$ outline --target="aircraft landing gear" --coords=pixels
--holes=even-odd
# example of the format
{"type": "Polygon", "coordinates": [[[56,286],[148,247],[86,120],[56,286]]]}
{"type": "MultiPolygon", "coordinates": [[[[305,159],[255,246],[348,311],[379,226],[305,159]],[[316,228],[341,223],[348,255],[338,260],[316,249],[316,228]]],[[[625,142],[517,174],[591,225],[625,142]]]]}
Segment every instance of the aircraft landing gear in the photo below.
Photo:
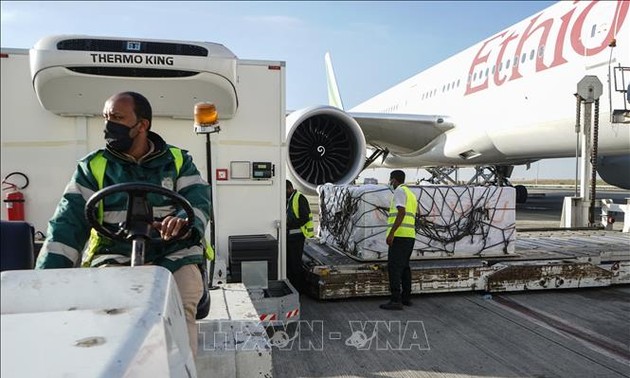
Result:
{"type": "MultiPolygon", "coordinates": [[[[526,203],[528,196],[528,192],[526,187],[522,185],[512,185],[509,179],[512,173],[514,167],[510,165],[504,166],[475,166],[475,173],[468,181],[465,185],[474,186],[485,186],[489,185],[502,186],[513,186],[516,192],[516,203],[526,203]]],[[[432,184],[453,185],[458,185],[457,175],[458,167],[452,166],[450,167],[438,167],[424,168],[433,176],[425,181],[427,181],[432,184]],[[455,173],[455,180],[450,176],[455,173]]]]}
{"type": "Polygon", "coordinates": [[[515,185],[514,187],[516,191],[516,203],[521,203],[521,204],[526,202],[528,197],[528,191],[526,187],[522,185],[515,185]]]}

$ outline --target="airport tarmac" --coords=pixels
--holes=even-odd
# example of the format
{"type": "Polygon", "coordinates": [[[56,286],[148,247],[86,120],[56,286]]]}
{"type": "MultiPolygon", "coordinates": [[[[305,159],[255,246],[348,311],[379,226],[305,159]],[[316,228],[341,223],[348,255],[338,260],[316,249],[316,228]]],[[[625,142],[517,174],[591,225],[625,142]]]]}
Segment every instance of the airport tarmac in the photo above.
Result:
{"type": "Polygon", "coordinates": [[[492,295],[475,293],[418,295],[413,298],[413,306],[400,311],[385,311],[378,308],[385,298],[369,298],[334,301],[317,301],[301,295],[301,321],[295,338],[283,348],[273,347],[274,376],[279,377],[625,377],[630,376],[630,336],[628,315],[630,311],[630,286],[600,289],[587,289],[492,295]]]}
{"type": "MultiPolygon", "coordinates": [[[[321,301],[301,295],[301,320],[284,340],[281,332],[272,340],[274,376],[281,377],[630,377],[630,285],[601,288],[489,294],[483,292],[414,295],[412,306],[400,311],[383,311],[377,306],[387,300],[382,297],[321,301]]],[[[571,190],[529,190],[532,195],[526,204],[517,205],[517,228],[558,227],[562,210],[562,197],[572,194],[571,190]]],[[[623,204],[629,192],[602,192],[597,198],[612,198],[623,204]]]]}
{"type": "MultiPolygon", "coordinates": [[[[542,228],[546,227],[553,228],[559,227],[562,213],[563,201],[564,197],[571,196],[575,196],[575,192],[569,189],[563,188],[553,188],[547,189],[537,188],[531,189],[530,187],[528,200],[523,204],[516,204],[516,223],[517,229],[542,228]]],[[[630,197],[630,192],[619,190],[600,190],[596,192],[596,199],[611,199],[616,203],[625,205],[630,197]]],[[[623,226],[624,215],[621,213],[614,213],[615,222],[613,225],[613,230],[621,230],[623,226]]],[[[601,211],[600,207],[596,207],[595,212],[595,219],[599,221],[601,211]]]]}

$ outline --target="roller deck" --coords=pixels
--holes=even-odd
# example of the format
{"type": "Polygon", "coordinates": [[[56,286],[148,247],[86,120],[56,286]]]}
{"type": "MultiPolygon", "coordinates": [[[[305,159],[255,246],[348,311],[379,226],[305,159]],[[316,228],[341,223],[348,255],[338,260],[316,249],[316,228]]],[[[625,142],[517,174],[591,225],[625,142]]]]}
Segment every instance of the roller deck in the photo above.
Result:
{"type": "MultiPolygon", "coordinates": [[[[412,283],[412,294],[472,291],[501,292],[599,287],[630,283],[630,234],[613,231],[581,230],[577,231],[552,231],[518,232],[516,239],[516,253],[503,256],[442,259],[427,259],[411,261],[412,283]]],[[[307,285],[309,294],[318,299],[331,299],[389,295],[387,264],[382,261],[359,261],[330,246],[313,239],[306,242],[304,250],[304,262],[307,269],[307,285]]]]}

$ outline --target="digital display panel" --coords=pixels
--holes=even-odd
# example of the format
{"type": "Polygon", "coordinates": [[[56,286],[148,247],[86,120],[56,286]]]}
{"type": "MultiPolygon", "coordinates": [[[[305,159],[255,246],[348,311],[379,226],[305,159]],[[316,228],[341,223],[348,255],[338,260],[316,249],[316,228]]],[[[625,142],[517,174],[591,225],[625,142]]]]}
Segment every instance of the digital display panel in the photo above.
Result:
{"type": "Polygon", "coordinates": [[[272,166],[271,162],[253,162],[252,165],[252,177],[256,179],[260,179],[271,178],[272,176],[272,166]]]}

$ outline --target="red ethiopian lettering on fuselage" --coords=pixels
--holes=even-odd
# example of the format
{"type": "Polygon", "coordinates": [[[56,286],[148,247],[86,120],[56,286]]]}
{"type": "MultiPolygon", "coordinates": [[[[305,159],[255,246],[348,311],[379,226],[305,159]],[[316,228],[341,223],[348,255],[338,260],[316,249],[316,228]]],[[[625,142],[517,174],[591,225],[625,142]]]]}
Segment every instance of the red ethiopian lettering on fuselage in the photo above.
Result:
{"type": "Polygon", "coordinates": [[[571,44],[574,51],[578,54],[585,56],[592,56],[597,54],[604,50],[619,31],[625,20],[630,6],[630,1],[618,1],[612,21],[607,36],[602,41],[600,45],[596,47],[590,48],[585,47],[581,40],[582,30],[584,26],[584,22],[588,14],[595,5],[600,2],[593,1],[591,4],[589,4],[579,16],[573,26],[571,34],[571,44]]]}
{"type": "MultiPolygon", "coordinates": [[[[543,59],[546,54],[540,54],[542,49],[548,49],[554,18],[543,18],[544,13],[534,16],[520,37],[514,56],[520,58],[526,41],[540,29],[543,28],[537,48],[537,56],[535,68],[535,73],[562,65],[568,62],[564,55],[565,41],[569,32],[572,49],[579,55],[592,56],[604,50],[623,25],[630,7],[630,1],[618,1],[608,34],[602,41],[599,46],[586,48],[581,39],[582,30],[584,26],[586,18],[598,1],[591,1],[578,16],[571,27],[570,23],[579,1],[574,1],[572,8],[559,18],[560,26],[555,37],[551,37],[552,42],[555,38],[555,44],[553,51],[553,60],[549,65],[545,65],[543,59]],[[537,23],[539,19],[544,20],[537,23]]],[[[494,40],[507,35],[499,44],[499,50],[496,60],[493,80],[495,86],[500,86],[509,81],[521,78],[520,64],[511,66],[512,74],[509,78],[505,76],[501,78],[498,67],[500,67],[508,46],[513,40],[519,38],[519,34],[514,30],[510,34],[506,31],[485,41],[481,46],[471,64],[469,71],[469,78],[464,96],[485,90],[489,87],[487,79],[479,85],[473,86],[471,78],[472,74],[480,68],[486,67],[488,59],[492,49],[486,50],[489,43],[494,40]]]]}
{"type": "MultiPolygon", "coordinates": [[[[521,36],[515,52],[514,56],[520,58],[522,53],[523,48],[526,42],[535,32],[541,28],[544,28],[542,35],[538,43],[537,51],[540,51],[541,46],[547,46],[547,39],[554,21],[550,18],[534,26],[540,15],[538,15],[530,20],[529,24],[521,36]]],[[[512,74],[509,81],[521,78],[522,76],[519,70],[521,66],[520,64],[514,64],[512,68],[512,74]]],[[[536,60],[536,72],[549,68],[544,66],[542,58],[538,57],[536,60]]]]}
{"type": "Polygon", "coordinates": [[[495,72],[493,77],[495,85],[499,86],[503,84],[507,78],[507,74],[501,78],[499,77],[501,69],[499,69],[502,65],[503,58],[507,47],[510,42],[518,37],[518,33],[512,32],[508,37],[501,42],[501,47],[499,52],[497,58],[495,66],[496,67],[495,72]]]}
{"type": "Polygon", "coordinates": [[[489,52],[485,55],[481,55],[484,49],[488,43],[496,39],[505,35],[505,32],[500,34],[485,41],[476,55],[472,63],[470,68],[467,82],[465,95],[471,94],[484,89],[488,88],[488,81],[487,77],[479,86],[472,87],[472,75],[475,70],[477,65],[482,64],[487,62],[489,54],[489,52]]]}
{"type": "Polygon", "coordinates": [[[565,43],[565,39],[569,24],[569,22],[576,8],[574,8],[561,17],[562,23],[556,41],[554,52],[554,59],[548,68],[556,67],[563,64],[568,62],[563,55],[563,51],[565,43]]]}

